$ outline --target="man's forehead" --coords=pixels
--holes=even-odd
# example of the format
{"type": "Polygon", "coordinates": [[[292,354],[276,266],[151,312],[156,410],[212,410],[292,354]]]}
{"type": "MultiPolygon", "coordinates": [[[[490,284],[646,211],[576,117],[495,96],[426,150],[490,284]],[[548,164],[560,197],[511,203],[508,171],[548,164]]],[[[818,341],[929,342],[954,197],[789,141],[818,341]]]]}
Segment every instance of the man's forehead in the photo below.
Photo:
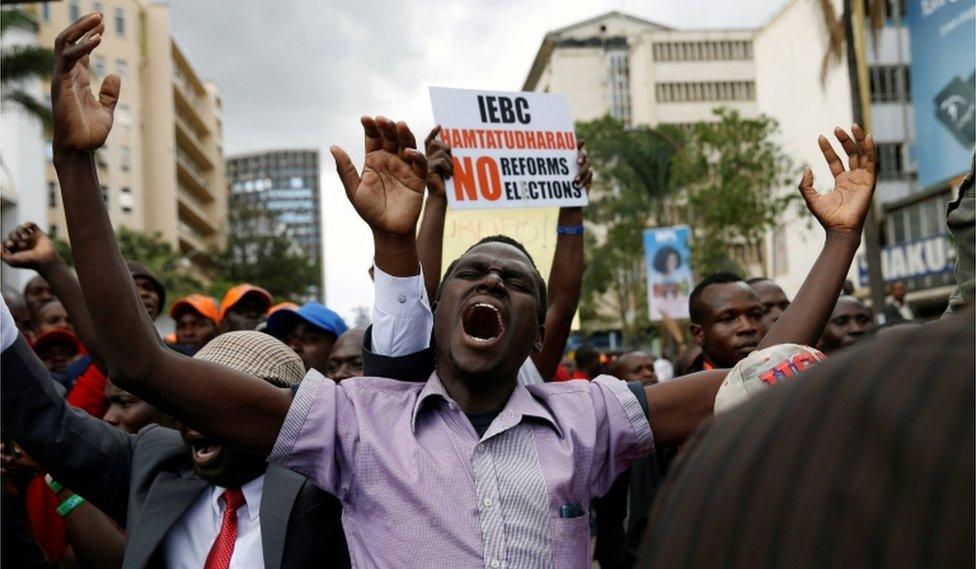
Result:
{"type": "Polygon", "coordinates": [[[340,335],[334,344],[332,353],[334,357],[337,353],[346,350],[356,353],[361,351],[364,335],[364,331],[360,329],[351,329],[340,335]]]}
{"type": "Polygon", "coordinates": [[[833,317],[844,315],[867,313],[867,309],[858,299],[851,297],[841,297],[835,306],[832,316],[833,317]]]}
{"type": "Polygon", "coordinates": [[[737,281],[739,282],[717,283],[707,287],[701,294],[701,298],[713,311],[720,311],[735,305],[750,304],[758,304],[759,300],[758,296],[751,286],[743,281],[737,281]]]}
{"type": "Polygon", "coordinates": [[[516,247],[507,243],[497,242],[488,242],[473,247],[460,257],[458,264],[462,264],[478,262],[502,261],[520,264],[531,270],[532,264],[528,257],[520,250],[516,247]]]}
{"type": "Polygon", "coordinates": [[[785,296],[785,293],[780,286],[773,282],[767,280],[763,280],[752,283],[751,287],[761,296],[785,296]]]}

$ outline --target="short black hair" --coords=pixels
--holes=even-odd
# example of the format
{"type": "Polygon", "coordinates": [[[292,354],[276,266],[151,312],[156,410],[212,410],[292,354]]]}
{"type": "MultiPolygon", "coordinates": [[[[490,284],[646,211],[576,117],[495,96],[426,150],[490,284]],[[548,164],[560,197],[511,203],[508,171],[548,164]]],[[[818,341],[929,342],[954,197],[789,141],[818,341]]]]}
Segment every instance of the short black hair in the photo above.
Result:
{"type": "Polygon", "coordinates": [[[483,244],[490,243],[501,243],[514,247],[524,254],[528,260],[534,271],[533,277],[536,281],[539,296],[537,299],[537,317],[540,324],[544,324],[548,308],[547,303],[547,289],[545,281],[542,277],[532,256],[522,244],[516,240],[506,235],[495,235],[484,237],[467,249],[461,256],[451,262],[446,271],[438,286],[435,300],[439,302],[442,292],[444,283],[450,276],[453,272],[461,258],[473,249],[483,244]]]}
{"type": "Polygon", "coordinates": [[[689,297],[689,315],[692,323],[700,323],[703,317],[702,309],[698,302],[700,297],[709,286],[717,284],[723,284],[745,282],[739,275],[726,271],[722,271],[711,274],[698,283],[694,288],[689,297]]]}
{"type": "Polygon", "coordinates": [[[745,282],[750,285],[752,285],[756,283],[766,281],[775,283],[773,280],[767,277],[756,277],[748,279],[745,282]]]}
{"type": "Polygon", "coordinates": [[[673,254],[678,258],[678,266],[681,267],[682,259],[680,252],[672,246],[664,246],[657,251],[652,261],[652,266],[657,272],[662,273],[666,272],[667,269],[666,264],[668,257],[673,254]]]}
{"type": "Polygon", "coordinates": [[[600,359],[600,352],[593,346],[589,344],[583,344],[575,350],[574,359],[577,366],[581,370],[595,365],[599,365],[600,359]]]}

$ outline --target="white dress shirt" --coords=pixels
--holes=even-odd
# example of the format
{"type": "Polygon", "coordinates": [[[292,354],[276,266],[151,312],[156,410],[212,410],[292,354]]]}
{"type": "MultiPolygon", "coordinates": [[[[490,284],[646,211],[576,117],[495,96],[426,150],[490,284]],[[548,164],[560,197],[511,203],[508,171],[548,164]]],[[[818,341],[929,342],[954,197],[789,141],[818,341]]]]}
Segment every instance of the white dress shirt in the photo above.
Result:
{"type": "Polygon", "coordinates": [[[424,282],[423,274],[411,277],[394,277],[385,273],[374,265],[374,281],[375,289],[372,331],[372,352],[379,355],[400,356],[421,351],[429,347],[432,333],[433,318],[424,282]]]}
{"type": "Polygon", "coordinates": [[[17,328],[14,320],[4,300],[0,295],[0,304],[2,304],[2,308],[0,308],[0,351],[4,351],[16,341],[19,332],[17,328]]]}
{"type": "MultiPolygon", "coordinates": [[[[218,486],[209,486],[173,526],[165,538],[164,547],[165,566],[169,569],[201,569],[221,528],[225,503],[220,498],[225,489],[218,486]]],[[[238,528],[234,549],[229,569],[264,569],[264,564],[260,522],[260,511],[264,480],[263,475],[241,486],[246,503],[237,509],[238,528]]]]}

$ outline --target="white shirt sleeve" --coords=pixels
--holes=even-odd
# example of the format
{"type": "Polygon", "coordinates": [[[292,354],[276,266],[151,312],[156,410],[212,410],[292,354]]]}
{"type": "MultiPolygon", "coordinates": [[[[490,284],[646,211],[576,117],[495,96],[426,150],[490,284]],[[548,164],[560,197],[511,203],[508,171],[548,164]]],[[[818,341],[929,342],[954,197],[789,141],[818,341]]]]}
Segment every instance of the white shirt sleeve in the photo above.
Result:
{"type": "Polygon", "coordinates": [[[413,277],[393,277],[374,266],[374,276],[375,294],[372,329],[372,353],[379,355],[393,357],[407,355],[421,351],[429,347],[432,333],[433,318],[424,282],[423,273],[413,277]]]}
{"type": "Polygon", "coordinates": [[[17,339],[19,332],[8,307],[2,297],[0,297],[0,304],[2,304],[2,308],[0,308],[0,351],[4,351],[12,345],[17,339]]]}

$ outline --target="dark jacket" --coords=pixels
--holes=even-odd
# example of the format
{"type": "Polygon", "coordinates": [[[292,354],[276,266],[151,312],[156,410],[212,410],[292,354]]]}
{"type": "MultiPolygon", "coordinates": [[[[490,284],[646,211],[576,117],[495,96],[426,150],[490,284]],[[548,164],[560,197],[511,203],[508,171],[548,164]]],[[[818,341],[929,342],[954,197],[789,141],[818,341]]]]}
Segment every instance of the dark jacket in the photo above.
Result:
{"type": "MultiPolygon", "coordinates": [[[[168,531],[210,484],[195,475],[190,455],[178,431],[153,425],[132,436],[71,407],[61,398],[44,366],[21,337],[2,354],[3,389],[0,393],[3,430],[55,478],[126,528],[124,568],[162,567],[161,546],[168,531]]],[[[301,476],[274,465],[269,465],[264,483],[260,519],[265,568],[348,567],[350,563],[341,524],[339,502],[301,476]]]]}

